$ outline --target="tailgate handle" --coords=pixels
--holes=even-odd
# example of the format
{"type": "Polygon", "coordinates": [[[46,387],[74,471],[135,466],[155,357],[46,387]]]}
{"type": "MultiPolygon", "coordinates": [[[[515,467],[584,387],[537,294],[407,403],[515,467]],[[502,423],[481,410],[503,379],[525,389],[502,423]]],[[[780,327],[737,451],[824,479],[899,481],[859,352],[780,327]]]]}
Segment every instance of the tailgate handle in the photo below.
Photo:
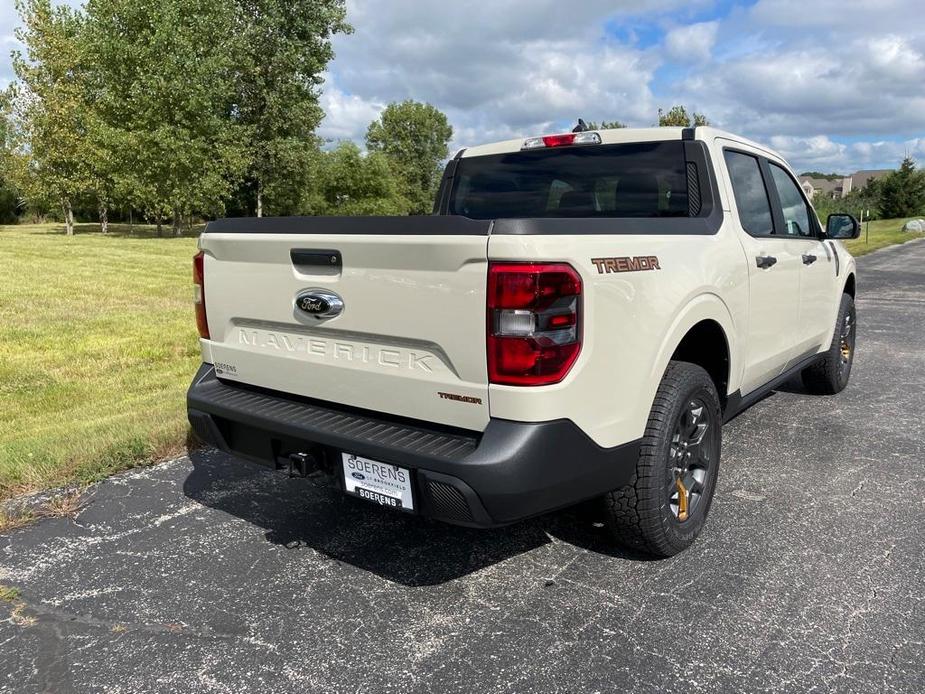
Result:
{"type": "Polygon", "coordinates": [[[342,265],[342,257],[340,251],[335,250],[313,249],[290,249],[290,255],[293,265],[300,267],[323,268],[329,269],[331,268],[340,269],[342,265]]]}

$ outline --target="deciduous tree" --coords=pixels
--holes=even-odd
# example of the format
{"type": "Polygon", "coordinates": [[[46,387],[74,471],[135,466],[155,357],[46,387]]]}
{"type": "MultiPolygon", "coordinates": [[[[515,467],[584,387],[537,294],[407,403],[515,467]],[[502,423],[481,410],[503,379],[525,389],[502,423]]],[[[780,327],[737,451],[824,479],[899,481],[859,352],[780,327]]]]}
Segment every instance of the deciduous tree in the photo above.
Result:
{"type": "Polygon", "coordinates": [[[133,207],[142,210],[160,226],[164,220],[172,217],[174,232],[179,234],[182,217],[192,211],[221,214],[223,202],[244,175],[249,163],[247,147],[252,128],[232,118],[237,94],[237,62],[243,53],[240,16],[235,5],[224,0],[173,0],[164,3],[145,0],[88,0],[87,11],[89,17],[88,46],[96,74],[94,98],[98,101],[101,131],[113,158],[114,184],[133,207]]]}
{"type": "Polygon", "coordinates": [[[379,119],[371,123],[367,131],[366,142],[369,151],[384,154],[390,165],[402,182],[402,193],[409,202],[411,214],[427,214],[432,210],[434,198],[441,178],[441,163],[448,157],[448,144],[454,133],[444,113],[429,104],[408,100],[403,102],[390,104],[382,113],[379,119]]]}
{"type": "Polygon", "coordinates": [[[591,130],[619,129],[628,127],[627,125],[619,121],[609,121],[603,120],[599,124],[593,121],[586,123],[588,129],[591,130]]]}
{"type": "Polygon", "coordinates": [[[658,123],[660,127],[666,127],[670,126],[681,127],[690,127],[707,126],[709,123],[705,115],[695,112],[690,116],[683,105],[675,105],[667,113],[660,109],[658,111],[658,123]]]}
{"type": "Polygon", "coordinates": [[[24,25],[17,31],[17,37],[24,45],[27,53],[13,52],[13,65],[18,81],[13,91],[16,125],[19,130],[17,154],[23,165],[18,168],[21,188],[33,202],[48,198],[60,206],[68,236],[74,233],[73,208],[77,197],[88,190],[89,178],[85,147],[87,135],[85,88],[86,64],[82,43],[84,16],[65,5],[54,5],[48,0],[17,0],[17,7],[24,25]]]}
{"type": "Polygon", "coordinates": [[[311,163],[319,143],[314,133],[323,116],[318,100],[322,72],[333,56],[330,38],[336,32],[348,31],[343,0],[237,0],[241,30],[241,55],[238,61],[236,120],[250,128],[249,175],[255,192],[257,217],[262,216],[265,209],[278,214],[292,211],[306,185],[311,163]]]}
{"type": "Polygon", "coordinates": [[[17,155],[13,148],[13,131],[10,116],[10,93],[6,92],[0,92],[0,223],[8,224],[16,221],[20,206],[18,192],[15,182],[16,161],[17,155]]]}
{"type": "Polygon", "coordinates": [[[364,156],[353,142],[342,142],[333,150],[321,153],[308,202],[308,213],[327,215],[407,215],[411,205],[402,195],[403,182],[396,177],[385,155],[379,152],[371,152],[364,156]]]}

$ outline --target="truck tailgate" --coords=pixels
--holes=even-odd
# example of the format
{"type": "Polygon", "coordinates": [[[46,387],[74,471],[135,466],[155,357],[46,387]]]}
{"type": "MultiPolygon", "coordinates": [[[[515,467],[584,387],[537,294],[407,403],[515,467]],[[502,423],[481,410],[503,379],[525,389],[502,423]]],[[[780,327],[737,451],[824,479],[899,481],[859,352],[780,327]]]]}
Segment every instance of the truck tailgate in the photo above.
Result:
{"type": "Polygon", "coordinates": [[[220,378],[335,403],[474,430],[484,430],[489,418],[485,336],[486,316],[487,224],[483,235],[315,233],[204,233],[200,244],[205,253],[205,294],[210,340],[206,346],[220,378]],[[328,290],[343,300],[343,311],[334,318],[319,319],[297,307],[296,297],[307,290],[328,290]],[[321,260],[340,257],[328,267],[321,260]]]}

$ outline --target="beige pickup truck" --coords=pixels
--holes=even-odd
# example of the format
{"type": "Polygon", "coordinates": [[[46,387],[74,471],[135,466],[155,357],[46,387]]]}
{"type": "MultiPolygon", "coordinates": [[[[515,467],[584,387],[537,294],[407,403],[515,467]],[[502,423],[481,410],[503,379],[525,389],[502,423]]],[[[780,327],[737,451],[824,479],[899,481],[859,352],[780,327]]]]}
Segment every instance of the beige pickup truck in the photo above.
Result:
{"type": "Polygon", "coordinates": [[[329,473],[344,492],[401,512],[479,528],[502,525],[599,497],[616,541],[659,557],[675,554],[693,543],[706,521],[719,472],[722,424],[797,373],[812,393],[835,394],[848,383],[855,347],[855,262],[839,240],[858,236],[858,223],[849,215],[832,215],[824,229],[785,160],[761,145],[712,128],[656,128],[573,132],[506,141],[463,150],[447,165],[432,217],[223,219],[210,223],[202,236],[194,270],[203,363],[188,392],[188,417],[198,436],[222,450],[298,475],[329,473]]]}

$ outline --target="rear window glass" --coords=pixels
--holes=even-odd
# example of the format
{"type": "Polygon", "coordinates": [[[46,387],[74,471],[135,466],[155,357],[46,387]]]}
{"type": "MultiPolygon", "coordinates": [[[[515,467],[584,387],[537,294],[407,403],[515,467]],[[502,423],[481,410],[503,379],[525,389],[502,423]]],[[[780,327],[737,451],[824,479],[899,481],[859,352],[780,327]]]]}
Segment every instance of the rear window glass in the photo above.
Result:
{"type": "Polygon", "coordinates": [[[551,148],[461,159],[458,164],[454,186],[449,203],[449,213],[477,219],[566,217],[689,217],[687,171],[682,141],[660,142],[551,148]]]}

